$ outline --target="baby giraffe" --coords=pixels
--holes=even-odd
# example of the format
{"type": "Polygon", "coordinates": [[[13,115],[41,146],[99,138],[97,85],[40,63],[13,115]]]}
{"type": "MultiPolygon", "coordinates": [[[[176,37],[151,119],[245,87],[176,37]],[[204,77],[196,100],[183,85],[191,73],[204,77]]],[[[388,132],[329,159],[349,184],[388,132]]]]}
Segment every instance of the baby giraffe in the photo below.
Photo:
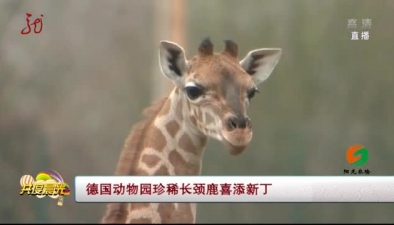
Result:
{"type": "MultiPolygon", "coordinates": [[[[257,86],[269,77],[279,61],[282,51],[278,48],[267,48],[257,49],[249,52],[243,60],[238,61],[238,45],[230,40],[225,41],[225,48],[221,53],[214,52],[212,41],[208,38],[202,41],[198,49],[198,54],[189,60],[186,59],[184,49],[175,43],[167,41],[160,41],[159,54],[161,71],[169,79],[173,81],[175,87],[169,96],[155,103],[145,110],[145,119],[134,126],[131,133],[127,139],[116,169],[115,175],[200,175],[203,155],[208,137],[218,140],[223,144],[230,154],[237,155],[243,152],[252,139],[252,124],[247,115],[247,108],[251,100],[258,91],[257,86]]],[[[196,217],[196,203],[109,203],[101,223],[195,223],[196,217]]]]}

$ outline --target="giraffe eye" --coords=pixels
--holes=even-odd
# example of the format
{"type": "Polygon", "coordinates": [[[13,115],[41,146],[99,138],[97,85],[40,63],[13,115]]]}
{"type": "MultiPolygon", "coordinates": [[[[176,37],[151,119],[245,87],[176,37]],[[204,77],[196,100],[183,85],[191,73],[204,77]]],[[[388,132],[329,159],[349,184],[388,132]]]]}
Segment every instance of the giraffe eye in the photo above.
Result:
{"type": "Polygon", "coordinates": [[[196,99],[197,98],[203,94],[203,90],[199,87],[195,86],[188,86],[183,90],[185,90],[188,97],[192,100],[196,99]]]}
{"type": "Polygon", "coordinates": [[[252,99],[255,95],[255,94],[259,92],[257,88],[252,88],[254,89],[250,89],[247,93],[247,95],[248,99],[252,99]]]}

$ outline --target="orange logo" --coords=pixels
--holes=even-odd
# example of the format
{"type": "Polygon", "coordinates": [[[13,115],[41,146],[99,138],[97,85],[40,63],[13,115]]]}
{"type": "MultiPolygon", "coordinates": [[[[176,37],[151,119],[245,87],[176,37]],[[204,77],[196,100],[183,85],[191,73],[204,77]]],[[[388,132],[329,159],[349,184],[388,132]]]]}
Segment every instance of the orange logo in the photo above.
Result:
{"type": "Polygon", "coordinates": [[[358,144],[356,144],[349,147],[346,154],[346,158],[349,164],[353,165],[354,166],[362,166],[366,164],[368,160],[369,156],[368,150],[363,146],[358,144]]]}

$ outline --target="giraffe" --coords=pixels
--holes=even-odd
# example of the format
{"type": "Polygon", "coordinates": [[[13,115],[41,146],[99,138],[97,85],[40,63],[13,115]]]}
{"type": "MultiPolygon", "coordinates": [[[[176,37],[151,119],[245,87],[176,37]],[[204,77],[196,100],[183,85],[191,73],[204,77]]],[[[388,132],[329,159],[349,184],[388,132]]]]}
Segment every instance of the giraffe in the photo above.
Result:
{"type": "MultiPolygon", "coordinates": [[[[263,48],[250,51],[243,60],[238,61],[238,46],[234,41],[225,40],[225,49],[220,52],[214,52],[213,44],[209,38],[205,38],[198,47],[198,54],[189,60],[186,59],[184,49],[176,43],[168,41],[161,41],[159,45],[159,60],[161,72],[174,83],[174,88],[169,95],[153,104],[144,111],[145,119],[134,126],[124,145],[116,170],[115,175],[200,175],[204,150],[209,137],[220,141],[228,152],[232,155],[238,155],[244,151],[252,138],[252,123],[246,113],[250,101],[258,91],[257,86],[269,77],[279,61],[282,52],[281,48],[263,48]]],[[[196,203],[109,203],[101,223],[195,223],[196,217],[196,203]]]]}

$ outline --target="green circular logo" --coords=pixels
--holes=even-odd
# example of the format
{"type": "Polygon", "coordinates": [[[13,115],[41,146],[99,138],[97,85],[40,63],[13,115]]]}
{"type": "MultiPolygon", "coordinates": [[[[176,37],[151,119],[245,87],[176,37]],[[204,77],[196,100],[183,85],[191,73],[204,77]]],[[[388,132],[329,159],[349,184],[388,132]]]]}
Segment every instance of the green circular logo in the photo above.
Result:
{"type": "Polygon", "coordinates": [[[354,166],[362,166],[366,164],[368,160],[369,156],[368,150],[364,147],[364,146],[356,144],[358,145],[353,145],[349,147],[346,154],[346,158],[349,164],[353,165],[354,166]]]}

